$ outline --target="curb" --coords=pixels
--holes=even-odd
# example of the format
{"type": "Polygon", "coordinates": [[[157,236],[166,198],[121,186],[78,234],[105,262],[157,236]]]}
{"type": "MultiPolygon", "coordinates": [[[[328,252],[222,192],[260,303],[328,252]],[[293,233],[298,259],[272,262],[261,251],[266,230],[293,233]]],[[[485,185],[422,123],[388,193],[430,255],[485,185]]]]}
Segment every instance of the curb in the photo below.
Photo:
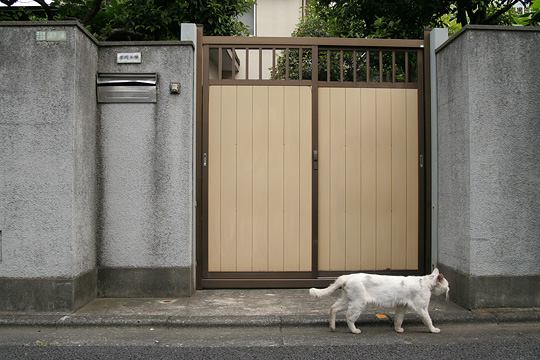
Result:
{"type": "MultiPolygon", "coordinates": [[[[168,316],[164,315],[148,316],[124,315],[98,316],[70,315],[9,315],[0,317],[0,326],[32,326],[73,327],[96,326],[110,327],[149,326],[174,328],[189,327],[266,327],[328,326],[328,317],[317,315],[272,315],[250,316],[168,316]]],[[[449,314],[435,312],[431,313],[434,324],[455,323],[489,322],[496,323],[519,322],[540,322],[540,311],[507,311],[503,312],[481,311],[469,311],[449,314]]],[[[372,314],[363,314],[356,323],[364,325],[379,325],[392,326],[393,318],[388,314],[386,319],[378,319],[372,314]]],[[[419,317],[414,314],[406,314],[404,321],[410,324],[421,324],[419,317]]],[[[344,319],[337,319],[336,323],[341,325],[345,324],[344,319]]]]}

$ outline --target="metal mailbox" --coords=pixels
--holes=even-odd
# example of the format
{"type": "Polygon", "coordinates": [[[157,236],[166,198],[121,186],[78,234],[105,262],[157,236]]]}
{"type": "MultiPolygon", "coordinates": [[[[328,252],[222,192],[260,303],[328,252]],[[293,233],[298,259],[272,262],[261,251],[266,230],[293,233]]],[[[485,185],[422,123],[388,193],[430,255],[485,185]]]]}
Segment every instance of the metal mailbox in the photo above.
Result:
{"type": "Polygon", "coordinates": [[[158,78],[156,73],[140,73],[136,74],[120,73],[99,73],[97,77],[97,99],[98,103],[156,103],[157,99],[157,82],[158,78]]]}

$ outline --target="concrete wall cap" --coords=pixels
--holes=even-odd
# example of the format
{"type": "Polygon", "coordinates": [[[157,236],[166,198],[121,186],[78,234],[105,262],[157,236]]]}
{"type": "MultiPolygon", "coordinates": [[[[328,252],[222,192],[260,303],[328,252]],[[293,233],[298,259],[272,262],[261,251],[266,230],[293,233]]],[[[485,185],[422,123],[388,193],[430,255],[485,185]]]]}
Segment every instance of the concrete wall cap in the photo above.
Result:
{"type": "Polygon", "coordinates": [[[99,45],[99,41],[78,21],[74,20],[68,20],[64,21],[38,21],[34,22],[30,21],[0,21],[0,27],[57,27],[62,26],[66,27],[70,26],[79,28],[79,30],[87,36],[94,44],[99,45]]]}
{"type": "Polygon", "coordinates": [[[540,27],[526,26],[515,26],[493,25],[467,25],[464,27],[443,43],[435,50],[435,54],[439,52],[445,48],[466,32],[469,31],[515,31],[536,32],[540,32],[540,27]]]}
{"type": "Polygon", "coordinates": [[[97,44],[101,47],[123,47],[144,46],[189,46],[194,47],[193,42],[189,41],[167,40],[162,40],[160,41],[102,41],[97,44]]]}
{"type": "Polygon", "coordinates": [[[61,26],[66,27],[76,27],[92,41],[96,45],[100,47],[137,46],[189,46],[194,47],[193,41],[166,40],[164,41],[98,41],[79,21],[73,20],[67,20],[65,21],[38,21],[34,22],[30,21],[0,21],[0,27],[57,27],[61,26]]]}

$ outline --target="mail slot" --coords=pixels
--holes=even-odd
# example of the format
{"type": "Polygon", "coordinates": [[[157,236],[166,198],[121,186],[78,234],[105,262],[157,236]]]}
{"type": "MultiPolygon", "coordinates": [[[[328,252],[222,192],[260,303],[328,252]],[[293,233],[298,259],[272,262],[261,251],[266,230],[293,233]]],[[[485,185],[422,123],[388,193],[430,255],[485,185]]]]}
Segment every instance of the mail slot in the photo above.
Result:
{"type": "Polygon", "coordinates": [[[156,103],[157,97],[157,73],[140,73],[136,74],[116,73],[99,73],[97,77],[97,99],[98,103],[156,103]]]}

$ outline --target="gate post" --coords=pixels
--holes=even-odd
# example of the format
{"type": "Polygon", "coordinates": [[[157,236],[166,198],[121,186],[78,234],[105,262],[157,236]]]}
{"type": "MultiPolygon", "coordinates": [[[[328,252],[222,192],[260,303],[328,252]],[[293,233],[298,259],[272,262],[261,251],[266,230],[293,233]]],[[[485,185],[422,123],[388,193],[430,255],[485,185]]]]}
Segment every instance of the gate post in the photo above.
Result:
{"type": "Polygon", "coordinates": [[[318,275],[318,56],[318,46],[312,46],[312,82],[311,86],[312,96],[312,275],[315,279],[318,275]]]}
{"type": "Polygon", "coordinates": [[[438,169],[438,155],[437,151],[438,147],[437,136],[438,125],[437,116],[437,70],[435,50],[448,39],[448,28],[434,28],[429,34],[429,48],[425,51],[429,53],[429,57],[430,71],[429,75],[430,79],[430,113],[431,119],[430,123],[431,137],[431,150],[430,154],[431,160],[431,202],[430,206],[431,212],[431,270],[437,265],[438,259],[438,169]]]}
{"type": "Polygon", "coordinates": [[[200,275],[202,272],[202,255],[201,240],[203,231],[202,204],[202,134],[203,90],[202,77],[203,67],[202,52],[203,25],[187,24],[182,23],[181,26],[181,41],[191,41],[194,46],[193,92],[194,96],[193,103],[193,132],[194,136],[193,153],[193,198],[194,200],[192,213],[194,214],[193,225],[193,250],[192,254],[193,264],[193,279],[196,289],[200,289],[200,275]]]}

